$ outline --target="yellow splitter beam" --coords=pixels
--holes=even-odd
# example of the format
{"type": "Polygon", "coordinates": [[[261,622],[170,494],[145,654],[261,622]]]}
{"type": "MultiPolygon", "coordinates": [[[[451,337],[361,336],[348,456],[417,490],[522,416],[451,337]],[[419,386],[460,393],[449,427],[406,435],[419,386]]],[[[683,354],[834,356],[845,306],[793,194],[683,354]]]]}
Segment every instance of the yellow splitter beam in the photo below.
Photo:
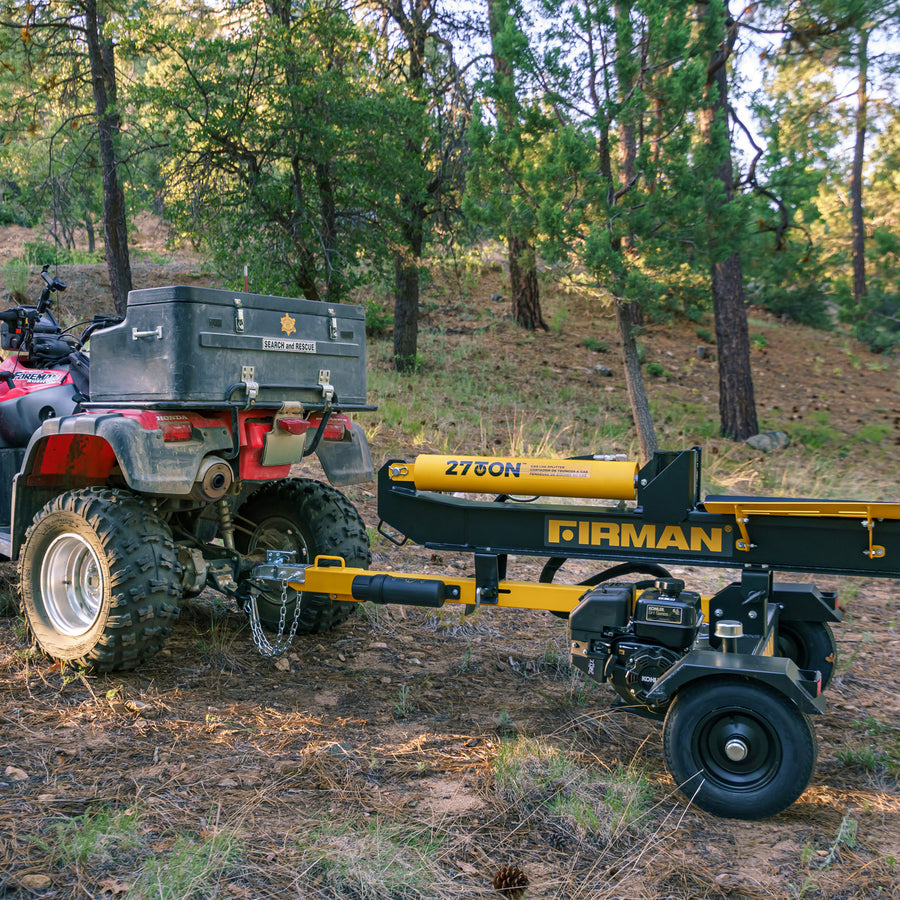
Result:
{"type": "MultiPolygon", "coordinates": [[[[475,579],[423,574],[407,575],[344,566],[342,558],[318,556],[312,566],[284,565],[279,580],[285,580],[289,587],[297,591],[328,594],[333,600],[347,602],[404,602],[404,593],[415,599],[405,601],[411,605],[439,606],[442,602],[479,605],[475,579]],[[441,602],[421,602],[430,596],[436,599],[441,583],[445,588],[440,592],[441,602]]],[[[583,585],[546,584],[511,581],[500,581],[498,601],[490,606],[569,613],[590,588],[583,585]]]]}
{"type": "Polygon", "coordinates": [[[398,482],[413,482],[417,490],[425,491],[464,492],[624,500],[635,500],[638,466],[634,461],[595,459],[580,460],[489,457],[456,457],[437,455],[419,455],[413,463],[391,463],[389,471],[391,479],[398,482]]]}

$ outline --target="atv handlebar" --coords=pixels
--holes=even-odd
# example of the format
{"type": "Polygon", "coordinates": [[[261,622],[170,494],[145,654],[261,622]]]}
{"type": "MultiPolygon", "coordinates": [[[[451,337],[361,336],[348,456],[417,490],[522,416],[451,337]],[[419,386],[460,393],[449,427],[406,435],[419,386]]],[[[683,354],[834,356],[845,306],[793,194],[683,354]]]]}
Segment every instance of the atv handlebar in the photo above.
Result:
{"type": "Polygon", "coordinates": [[[91,322],[81,322],[63,330],[50,311],[51,296],[54,292],[66,290],[66,285],[58,277],[49,275],[49,266],[44,265],[40,273],[45,285],[36,306],[20,306],[0,311],[0,322],[6,326],[2,332],[2,349],[23,352],[27,358],[37,351],[36,363],[46,358],[48,353],[55,358],[59,353],[81,349],[94,331],[123,322],[123,317],[106,315],[95,315],[91,322]],[[79,338],[69,334],[70,330],[87,325],[79,338]],[[59,338],[66,344],[59,344],[59,338]]]}
{"type": "Polygon", "coordinates": [[[0,312],[0,322],[5,322],[10,325],[16,323],[21,319],[27,320],[32,323],[37,321],[41,318],[41,314],[35,307],[15,307],[0,312]]]}
{"type": "Polygon", "coordinates": [[[94,319],[82,333],[79,339],[79,347],[84,345],[93,333],[94,331],[113,326],[124,321],[124,317],[119,316],[99,315],[95,315],[94,319]]]}

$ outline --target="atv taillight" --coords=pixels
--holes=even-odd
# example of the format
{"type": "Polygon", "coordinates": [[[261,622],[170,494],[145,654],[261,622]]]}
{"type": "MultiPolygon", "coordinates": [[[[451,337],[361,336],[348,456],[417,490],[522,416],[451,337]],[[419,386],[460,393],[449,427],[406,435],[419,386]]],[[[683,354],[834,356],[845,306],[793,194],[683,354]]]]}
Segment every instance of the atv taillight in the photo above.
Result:
{"type": "Polygon", "coordinates": [[[323,434],[323,439],[327,441],[340,441],[344,439],[346,434],[346,426],[341,422],[331,422],[331,421],[326,424],[323,434]]]}
{"type": "Polygon", "coordinates": [[[188,441],[192,439],[192,428],[189,422],[180,422],[164,421],[159,423],[164,442],[173,442],[188,441]]]}
{"type": "MultiPolygon", "coordinates": [[[[345,440],[347,431],[351,424],[349,417],[344,414],[337,413],[332,415],[326,424],[322,435],[322,439],[328,441],[340,441],[345,440]]],[[[314,413],[310,417],[310,427],[316,429],[320,426],[322,415],[314,413]]]]}
{"type": "Polygon", "coordinates": [[[309,420],[297,417],[284,417],[276,420],[276,423],[279,428],[293,435],[303,435],[308,431],[312,424],[309,420]]]}

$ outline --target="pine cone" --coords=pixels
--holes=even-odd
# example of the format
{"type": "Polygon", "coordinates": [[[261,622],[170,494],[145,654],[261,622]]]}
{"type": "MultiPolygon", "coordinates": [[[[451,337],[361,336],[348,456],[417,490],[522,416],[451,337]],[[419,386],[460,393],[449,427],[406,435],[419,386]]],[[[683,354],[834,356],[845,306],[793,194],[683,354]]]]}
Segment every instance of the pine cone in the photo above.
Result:
{"type": "Polygon", "coordinates": [[[492,882],[495,889],[505,897],[515,900],[521,900],[525,895],[525,890],[529,883],[529,879],[518,866],[503,866],[495,875],[492,882]]]}
{"type": "Polygon", "coordinates": [[[566,851],[572,846],[573,842],[571,838],[561,831],[552,828],[542,833],[541,836],[545,843],[559,851],[566,851]]]}

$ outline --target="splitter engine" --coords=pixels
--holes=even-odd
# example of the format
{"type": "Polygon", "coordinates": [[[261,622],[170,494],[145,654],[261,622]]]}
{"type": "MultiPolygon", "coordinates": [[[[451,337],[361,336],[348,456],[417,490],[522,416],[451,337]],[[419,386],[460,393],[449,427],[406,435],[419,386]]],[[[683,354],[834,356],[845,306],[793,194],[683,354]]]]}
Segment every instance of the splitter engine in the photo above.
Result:
{"type": "Polygon", "coordinates": [[[687,652],[701,632],[703,619],[699,594],[684,590],[684,582],[677,579],[661,579],[654,582],[621,583],[613,582],[601,585],[587,593],[570,615],[573,664],[595,680],[611,683],[616,692],[628,703],[650,708],[655,713],[663,710],[648,701],[648,695],[659,678],[687,652]]]}

